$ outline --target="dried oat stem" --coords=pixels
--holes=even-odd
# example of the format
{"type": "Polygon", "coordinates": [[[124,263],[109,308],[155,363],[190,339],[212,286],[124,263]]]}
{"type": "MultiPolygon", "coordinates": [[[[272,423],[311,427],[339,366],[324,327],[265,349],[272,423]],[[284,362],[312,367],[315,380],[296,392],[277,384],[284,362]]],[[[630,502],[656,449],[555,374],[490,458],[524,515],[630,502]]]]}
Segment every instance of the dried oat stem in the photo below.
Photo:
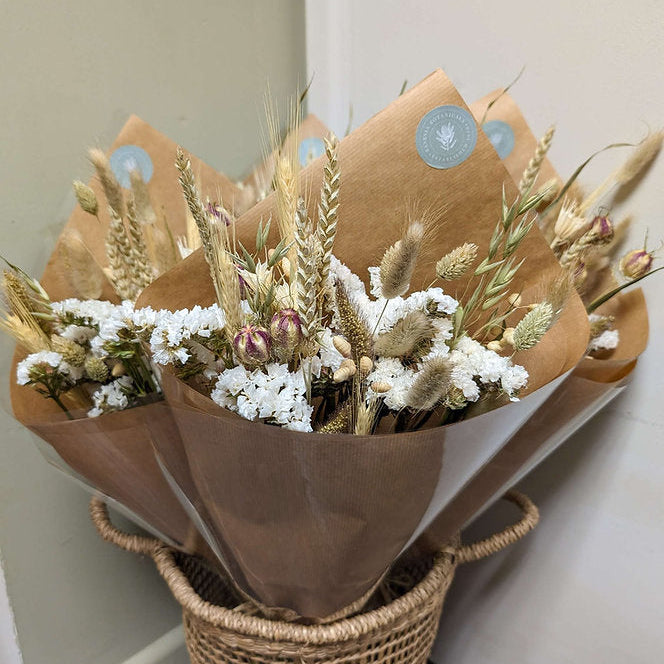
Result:
{"type": "Polygon", "coordinates": [[[113,207],[109,206],[108,210],[110,218],[110,222],[106,238],[106,252],[111,272],[112,283],[118,295],[124,299],[135,299],[140,290],[132,279],[134,270],[132,248],[122,219],[113,207]]]}
{"type": "Polygon", "coordinates": [[[148,254],[144,239],[141,225],[137,218],[134,201],[130,199],[127,205],[127,220],[128,234],[131,241],[132,273],[132,279],[138,289],[143,289],[152,282],[154,272],[148,254]]]}

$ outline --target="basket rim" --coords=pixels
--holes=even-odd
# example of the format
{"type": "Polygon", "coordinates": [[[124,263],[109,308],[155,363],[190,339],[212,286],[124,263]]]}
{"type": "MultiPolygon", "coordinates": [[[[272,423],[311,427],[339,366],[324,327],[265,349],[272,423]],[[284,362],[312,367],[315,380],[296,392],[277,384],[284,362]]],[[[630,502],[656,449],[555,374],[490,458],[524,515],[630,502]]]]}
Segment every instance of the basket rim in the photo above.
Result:
{"type": "Polygon", "coordinates": [[[203,600],[193,588],[185,574],[176,562],[174,550],[163,545],[153,552],[153,558],[160,573],[184,611],[214,626],[232,631],[236,636],[255,637],[306,644],[324,645],[358,638],[392,625],[419,608],[438,594],[441,601],[445,598],[440,586],[447,577],[451,583],[457,563],[456,553],[452,547],[435,554],[433,565],[425,577],[406,593],[388,604],[368,612],[325,624],[305,625],[247,615],[203,600]]]}

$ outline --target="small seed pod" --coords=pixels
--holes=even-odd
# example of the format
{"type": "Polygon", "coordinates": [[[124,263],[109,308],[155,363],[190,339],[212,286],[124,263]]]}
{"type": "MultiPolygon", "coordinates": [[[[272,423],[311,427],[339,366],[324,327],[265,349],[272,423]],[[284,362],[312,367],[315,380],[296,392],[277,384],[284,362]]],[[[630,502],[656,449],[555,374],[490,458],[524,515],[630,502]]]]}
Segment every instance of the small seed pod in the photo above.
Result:
{"type": "Polygon", "coordinates": [[[297,312],[291,308],[281,310],[272,317],[270,331],[273,343],[280,348],[290,351],[294,350],[303,339],[302,327],[300,318],[297,312]]]}
{"type": "Polygon", "coordinates": [[[498,353],[502,350],[503,346],[500,340],[494,340],[490,341],[487,345],[487,349],[498,353]]]}
{"type": "Polygon", "coordinates": [[[352,351],[352,346],[344,337],[340,336],[334,336],[332,340],[333,344],[335,348],[340,354],[346,358],[350,358],[352,351]]]}
{"type": "Polygon", "coordinates": [[[238,359],[243,363],[250,365],[262,364],[268,361],[270,357],[270,351],[271,341],[269,333],[265,329],[249,324],[242,327],[233,340],[233,348],[238,359]]]}
{"type": "Polygon", "coordinates": [[[361,376],[365,376],[369,374],[373,368],[373,361],[367,356],[362,356],[359,361],[359,368],[361,376]]]}
{"type": "Polygon", "coordinates": [[[653,260],[653,255],[644,249],[630,251],[622,257],[619,264],[620,270],[625,277],[629,279],[636,279],[644,276],[651,271],[653,260]]]}
{"type": "Polygon", "coordinates": [[[514,344],[514,329],[516,328],[511,327],[504,329],[502,340],[506,343],[513,346],[514,344]]]}
{"type": "Polygon", "coordinates": [[[341,366],[333,375],[333,381],[336,383],[340,383],[344,382],[354,376],[356,372],[356,368],[353,362],[352,366],[350,365],[341,366]]]}
{"type": "Polygon", "coordinates": [[[507,301],[511,306],[515,308],[520,306],[522,301],[521,295],[517,293],[513,293],[508,296],[507,301]]]}
{"type": "Polygon", "coordinates": [[[614,239],[614,229],[613,224],[608,216],[604,215],[597,215],[593,220],[591,224],[590,232],[595,243],[600,244],[608,244],[614,239]]]}
{"type": "Polygon", "coordinates": [[[384,381],[376,381],[371,384],[371,389],[376,393],[385,393],[392,389],[392,385],[384,381]]]}
{"type": "Polygon", "coordinates": [[[126,374],[126,368],[122,362],[118,362],[112,366],[111,374],[113,378],[117,378],[126,374]]]}

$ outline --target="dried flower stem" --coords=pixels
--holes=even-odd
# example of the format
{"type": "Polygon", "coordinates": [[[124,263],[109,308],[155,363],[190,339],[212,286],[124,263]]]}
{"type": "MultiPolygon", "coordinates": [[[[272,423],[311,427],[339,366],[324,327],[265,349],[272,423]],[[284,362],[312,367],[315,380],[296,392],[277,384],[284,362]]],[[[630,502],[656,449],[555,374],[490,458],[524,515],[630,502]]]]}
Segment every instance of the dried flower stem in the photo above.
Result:
{"type": "Polygon", "coordinates": [[[664,137],[664,129],[651,134],[642,141],[623,164],[606,178],[581,204],[579,211],[582,215],[591,210],[608,191],[615,185],[622,186],[628,183],[639,175],[643,170],[657,155],[661,148],[664,137]]]}
{"type": "Polygon", "coordinates": [[[109,206],[110,223],[106,239],[106,252],[112,277],[112,282],[117,293],[123,299],[134,299],[138,295],[139,289],[132,280],[133,264],[132,248],[122,219],[113,207],[109,206]]]}
{"type": "Polygon", "coordinates": [[[555,127],[551,125],[540,139],[537,144],[536,150],[534,155],[531,159],[522,176],[519,186],[519,191],[522,196],[531,190],[535,182],[547,153],[550,149],[555,131],[555,127]]]}
{"type": "Polygon", "coordinates": [[[409,287],[424,237],[424,224],[417,221],[409,224],[402,238],[386,250],[380,265],[380,277],[382,294],[387,300],[405,294],[409,287]]]}
{"type": "Polygon", "coordinates": [[[214,249],[212,245],[209,216],[203,204],[198,190],[195,183],[195,178],[191,166],[190,160],[179,147],[176,154],[176,167],[180,173],[179,180],[187,205],[196,225],[208,264],[212,266],[215,260],[214,255],[214,249]]]}
{"type": "Polygon", "coordinates": [[[212,279],[219,304],[225,313],[226,319],[225,331],[228,341],[232,343],[235,335],[242,326],[244,319],[241,307],[241,297],[239,279],[237,268],[232,258],[227,228],[224,223],[212,225],[209,239],[211,247],[211,261],[209,265],[212,279]]]}
{"type": "Polygon", "coordinates": [[[324,176],[318,213],[318,235],[322,250],[320,272],[320,291],[319,308],[322,312],[325,300],[328,296],[327,289],[327,284],[330,268],[330,261],[336,234],[339,202],[340,172],[337,156],[337,150],[338,142],[335,136],[331,135],[330,139],[325,139],[325,146],[327,162],[324,168],[324,176]]]}
{"type": "Polygon", "coordinates": [[[147,251],[143,235],[142,227],[137,218],[136,213],[136,209],[133,200],[129,200],[127,207],[127,225],[131,242],[131,248],[132,266],[133,270],[132,279],[138,288],[143,289],[152,282],[154,272],[147,251]]]}
{"type": "Polygon", "coordinates": [[[108,159],[102,150],[94,148],[89,150],[88,154],[90,160],[94,167],[106,197],[108,205],[115,211],[120,218],[124,217],[125,210],[124,199],[122,189],[113,172],[108,159]]]}
{"type": "Polygon", "coordinates": [[[101,268],[85,244],[80,234],[75,229],[70,229],[63,234],[58,249],[65,267],[65,276],[78,296],[84,299],[96,299],[100,297],[105,276],[101,268]]]}
{"type": "Polygon", "coordinates": [[[303,335],[308,339],[313,339],[318,329],[318,321],[317,295],[320,284],[319,279],[320,273],[319,269],[321,250],[319,240],[314,233],[304,202],[300,200],[297,210],[295,228],[296,262],[296,308],[301,322],[303,335]]]}

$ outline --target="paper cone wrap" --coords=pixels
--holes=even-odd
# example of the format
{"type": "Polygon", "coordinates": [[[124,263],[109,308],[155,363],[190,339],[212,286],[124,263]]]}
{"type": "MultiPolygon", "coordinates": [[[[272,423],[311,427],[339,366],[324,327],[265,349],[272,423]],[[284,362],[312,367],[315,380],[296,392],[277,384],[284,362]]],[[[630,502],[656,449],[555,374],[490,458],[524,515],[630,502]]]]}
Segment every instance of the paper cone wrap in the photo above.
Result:
{"type": "MultiPolygon", "coordinates": [[[[153,454],[153,435],[147,424],[163,412],[158,404],[151,404],[90,419],[82,412],[74,421],[67,421],[55,403],[38,394],[33,388],[16,384],[16,365],[25,355],[17,349],[10,377],[10,394],[15,417],[54,448],[56,455],[47,455],[63,470],[123,506],[127,514],[166,540],[192,552],[200,552],[212,557],[163,475],[153,454]]],[[[175,235],[185,233],[186,209],[174,163],[177,145],[137,117],[131,116],[111,147],[110,154],[122,146],[131,145],[142,148],[149,156],[154,171],[147,184],[156,213],[165,210],[171,230],[175,235]]],[[[77,230],[92,254],[103,267],[106,263],[104,246],[108,220],[107,210],[100,204],[100,222],[77,206],[69,219],[46,267],[41,282],[53,301],[77,296],[67,278],[67,269],[58,246],[68,228],[77,230]]],[[[238,193],[237,186],[192,156],[192,168],[213,199],[219,191],[228,205],[238,193]]],[[[162,429],[162,447],[177,444],[177,428],[162,429]]],[[[101,299],[118,301],[109,282],[105,282],[101,299]]],[[[89,183],[100,201],[104,200],[100,185],[95,177],[89,183]]]]}
{"type": "MultiPolygon", "coordinates": [[[[559,322],[533,351],[516,358],[530,373],[528,396],[518,402],[454,425],[401,434],[362,436],[299,433],[245,420],[225,410],[172,375],[164,375],[164,391],[181,435],[193,502],[201,501],[210,526],[211,548],[221,551],[225,564],[242,590],[264,605],[286,608],[309,619],[323,619],[358,599],[375,585],[397,556],[423,533],[454,496],[486,467],[506,443],[554,391],[583,355],[588,340],[588,322],[582,302],[573,295],[559,322]]],[[[463,242],[475,242],[483,253],[500,216],[502,186],[506,186],[508,201],[516,195],[513,183],[488,139],[479,131],[475,150],[463,164],[447,170],[431,168],[420,158],[414,140],[420,118],[437,106],[452,104],[466,110],[465,104],[445,75],[439,70],[344,139],[339,146],[341,189],[335,254],[364,280],[369,266],[378,264],[384,250],[398,238],[398,223],[406,212],[405,200],[440,211],[440,225],[410,284],[414,290],[430,284],[434,261],[463,242]]],[[[200,250],[146,289],[137,304],[172,309],[212,304],[214,295],[207,265],[200,250]]],[[[526,259],[513,290],[534,295],[542,281],[560,274],[560,266],[537,229],[533,229],[520,248],[526,259]]],[[[238,240],[251,247],[258,223],[275,211],[272,195],[240,217],[235,228],[238,240]]],[[[320,158],[302,172],[302,191],[312,192],[310,215],[314,214],[324,161],[320,158]]],[[[455,284],[460,294],[466,283],[455,284]]]]}

